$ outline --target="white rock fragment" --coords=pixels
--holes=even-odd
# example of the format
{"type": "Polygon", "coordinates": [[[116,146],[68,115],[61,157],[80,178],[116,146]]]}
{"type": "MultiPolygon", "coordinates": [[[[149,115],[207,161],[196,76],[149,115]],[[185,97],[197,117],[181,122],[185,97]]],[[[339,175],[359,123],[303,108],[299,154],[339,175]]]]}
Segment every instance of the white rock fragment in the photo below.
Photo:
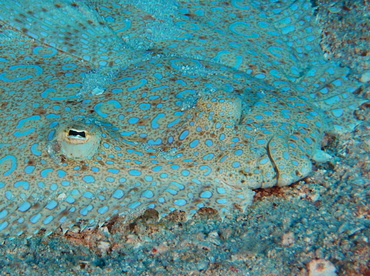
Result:
{"type": "Polygon", "coordinates": [[[324,151],[317,149],[314,154],[312,158],[313,158],[313,160],[319,163],[324,163],[329,161],[332,157],[332,156],[328,154],[324,151]]]}
{"type": "Polygon", "coordinates": [[[361,75],[360,80],[361,82],[365,83],[370,82],[370,70],[366,71],[361,75]]]}
{"type": "Polygon", "coordinates": [[[310,276],[336,276],[337,274],[335,273],[336,269],[335,267],[330,261],[322,259],[316,259],[310,261],[307,266],[308,268],[309,273],[307,274],[310,276]]]}
{"type": "Polygon", "coordinates": [[[295,240],[295,237],[293,232],[289,232],[282,235],[282,244],[284,247],[288,247],[294,244],[295,240]]]}

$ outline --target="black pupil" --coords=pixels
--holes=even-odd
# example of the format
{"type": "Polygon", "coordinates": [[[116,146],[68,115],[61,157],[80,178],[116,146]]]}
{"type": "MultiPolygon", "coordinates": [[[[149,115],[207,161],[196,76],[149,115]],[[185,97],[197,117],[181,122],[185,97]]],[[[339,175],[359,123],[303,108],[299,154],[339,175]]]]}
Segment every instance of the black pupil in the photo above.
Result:
{"type": "Polygon", "coordinates": [[[83,131],[81,131],[69,130],[68,136],[79,136],[85,138],[86,138],[86,133],[83,131]]]}

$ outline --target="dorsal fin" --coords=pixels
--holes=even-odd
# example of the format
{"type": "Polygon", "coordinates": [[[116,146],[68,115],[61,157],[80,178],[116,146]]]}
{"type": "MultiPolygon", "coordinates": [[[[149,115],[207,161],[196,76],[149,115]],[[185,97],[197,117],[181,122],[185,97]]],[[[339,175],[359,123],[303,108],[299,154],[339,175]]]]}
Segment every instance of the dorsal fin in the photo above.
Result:
{"type": "Polygon", "coordinates": [[[0,1],[0,7],[2,10],[0,17],[2,22],[36,40],[55,48],[60,51],[67,53],[84,60],[96,66],[108,67],[127,65],[137,61],[142,53],[133,50],[118,37],[106,23],[105,19],[100,16],[97,12],[85,3],[81,1],[43,1],[39,0],[33,1],[19,0],[17,1],[0,1]]]}

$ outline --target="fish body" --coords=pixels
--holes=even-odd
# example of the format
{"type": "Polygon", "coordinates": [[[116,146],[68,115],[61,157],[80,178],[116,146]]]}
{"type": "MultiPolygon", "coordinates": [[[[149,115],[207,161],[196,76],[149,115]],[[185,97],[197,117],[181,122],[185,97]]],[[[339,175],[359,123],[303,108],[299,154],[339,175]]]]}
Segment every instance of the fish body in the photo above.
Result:
{"type": "MultiPolygon", "coordinates": [[[[312,171],[311,159],[318,150],[332,112],[340,113],[343,95],[355,102],[349,95],[354,85],[343,77],[341,67],[336,74],[333,64],[315,60],[315,54],[304,56],[309,64],[303,68],[304,58],[299,55],[299,46],[292,46],[279,35],[292,32],[282,20],[275,22],[253,0],[243,5],[238,1],[224,2],[219,8],[231,15],[228,19],[220,18],[212,5],[201,1],[175,2],[168,13],[174,15],[171,19],[145,5],[145,1],[121,1],[103,2],[56,1],[49,3],[19,1],[7,7],[0,1],[2,27],[0,88],[1,123],[0,184],[0,233],[5,236],[33,235],[43,228],[49,234],[62,224],[67,228],[79,220],[88,226],[103,223],[115,215],[128,215],[153,207],[163,216],[174,210],[183,210],[190,217],[201,207],[213,207],[224,217],[235,204],[244,209],[253,202],[253,189],[288,185],[301,179],[312,171]],[[260,9],[259,18],[250,17],[250,24],[240,20],[253,15],[249,8],[260,9]],[[251,23],[259,26],[261,33],[251,32],[251,23]],[[330,91],[343,85],[345,92],[330,91]],[[265,30],[274,22],[274,32],[265,30]],[[157,27],[169,33],[155,33],[157,27]],[[296,51],[295,55],[287,51],[289,47],[296,51]],[[334,83],[327,87],[322,83],[334,83]]],[[[300,14],[309,14],[306,1],[298,1],[300,5],[286,4],[293,15],[299,7],[300,14]]]]}

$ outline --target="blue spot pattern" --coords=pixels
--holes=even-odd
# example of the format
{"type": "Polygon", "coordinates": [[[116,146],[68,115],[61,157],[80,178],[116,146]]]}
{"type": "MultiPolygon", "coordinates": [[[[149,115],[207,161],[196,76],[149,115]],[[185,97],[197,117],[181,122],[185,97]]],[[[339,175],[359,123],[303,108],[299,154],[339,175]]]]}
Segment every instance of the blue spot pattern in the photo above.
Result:
{"type": "Polygon", "coordinates": [[[344,107],[356,108],[358,101],[352,93],[359,85],[346,77],[347,69],[325,60],[319,46],[319,32],[309,0],[257,1],[144,0],[108,1],[52,1],[0,0],[0,89],[1,120],[0,125],[0,234],[6,236],[23,235],[32,236],[43,228],[49,234],[62,224],[67,229],[78,221],[99,224],[116,215],[140,214],[146,208],[156,208],[162,217],[174,210],[185,210],[189,218],[201,207],[212,207],[223,216],[237,203],[243,210],[251,204],[254,192],[250,189],[288,185],[308,175],[311,170],[311,160],[331,122],[338,129],[346,130],[353,126],[355,119],[344,107]]]}

